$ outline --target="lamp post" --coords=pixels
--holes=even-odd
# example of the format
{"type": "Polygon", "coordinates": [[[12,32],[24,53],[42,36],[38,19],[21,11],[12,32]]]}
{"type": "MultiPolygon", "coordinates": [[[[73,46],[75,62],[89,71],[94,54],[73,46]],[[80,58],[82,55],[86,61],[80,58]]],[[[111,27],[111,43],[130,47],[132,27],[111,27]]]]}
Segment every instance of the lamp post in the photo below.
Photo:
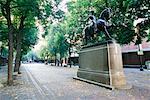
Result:
{"type": "Polygon", "coordinates": [[[142,62],[143,64],[142,58],[144,54],[142,49],[142,45],[140,44],[138,44],[138,53],[140,64],[140,71],[143,71],[143,69],[142,62]]]}
{"type": "Polygon", "coordinates": [[[69,48],[69,63],[71,69],[71,46],[72,46],[70,41],[69,48]]]}
{"type": "MultiPolygon", "coordinates": [[[[135,33],[137,34],[137,38],[142,39],[141,34],[140,36],[141,30],[140,32],[141,24],[143,24],[145,20],[148,20],[145,18],[137,18],[139,19],[135,20],[133,24],[135,28],[135,33]]],[[[142,45],[141,44],[142,40],[140,40],[140,44],[138,44],[138,52],[137,52],[139,57],[140,65],[140,71],[143,71],[142,61],[142,57],[144,54],[142,49],[142,45]]]]}

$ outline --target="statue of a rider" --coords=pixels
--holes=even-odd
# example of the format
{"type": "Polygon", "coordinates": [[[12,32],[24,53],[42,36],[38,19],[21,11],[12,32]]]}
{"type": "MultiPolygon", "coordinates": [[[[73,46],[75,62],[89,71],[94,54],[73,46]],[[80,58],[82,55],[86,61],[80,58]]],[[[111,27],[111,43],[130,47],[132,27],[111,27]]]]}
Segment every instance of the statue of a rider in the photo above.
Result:
{"type": "Polygon", "coordinates": [[[87,41],[90,40],[94,39],[94,35],[101,31],[104,32],[105,36],[106,36],[106,40],[112,40],[112,38],[109,33],[108,31],[108,27],[110,27],[110,24],[109,26],[108,21],[111,17],[112,10],[109,8],[104,9],[101,13],[100,16],[100,17],[97,21],[96,18],[94,15],[94,11],[91,11],[91,13],[88,18],[89,22],[88,21],[88,26],[85,27],[84,31],[85,37],[84,38],[87,45],[87,41]]]}
{"type": "Polygon", "coordinates": [[[99,31],[103,31],[105,35],[107,40],[112,40],[112,38],[109,33],[108,30],[109,26],[110,28],[109,22],[108,22],[111,17],[112,10],[109,8],[104,9],[101,13],[100,16],[100,18],[96,21],[97,27],[97,28],[99,31]]]}
{"type": "Polygon", "coordinates": [[[94,30],[94,33],[96,33],[97,29],[96,21],[96,17],[94,15],[94,11],[91,11],[91,13],[88,18],[88,22],[89,26],[93,26],[94,30]]]}

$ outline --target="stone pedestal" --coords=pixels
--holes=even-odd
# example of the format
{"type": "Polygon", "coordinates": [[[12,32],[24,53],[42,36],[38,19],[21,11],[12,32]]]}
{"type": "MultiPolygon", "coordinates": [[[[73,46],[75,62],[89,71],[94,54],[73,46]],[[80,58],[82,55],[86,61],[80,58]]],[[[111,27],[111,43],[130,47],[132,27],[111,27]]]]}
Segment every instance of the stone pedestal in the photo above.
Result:
{"type": "Polygon", "coordinates": [[[114,88],[119,88],[117,89],[124,88],[126,85],[126,81],[125,76],[123,71],[122,56],[120,45],[116,43],[111,41],[107,41],[107,42],[100,43],[92,46],[83,47],[79,54],[79,70],[78,70],[76,79],[78,79],[92,83],[106,87],[113,89],[114,88]]]}
{"type": "Polygon", "coordinates": [[[109,64],[109,69],[111,81],[110,79],[111,83],[111,85],[116,88],[120,88],[118,89],[125,88],[126,86],[126,81],[123,69],[122,56],[121,48],[120,45],[114,42],[109,44],[108,45],[108,56],[109,60],[108,58],[109,64]]]}

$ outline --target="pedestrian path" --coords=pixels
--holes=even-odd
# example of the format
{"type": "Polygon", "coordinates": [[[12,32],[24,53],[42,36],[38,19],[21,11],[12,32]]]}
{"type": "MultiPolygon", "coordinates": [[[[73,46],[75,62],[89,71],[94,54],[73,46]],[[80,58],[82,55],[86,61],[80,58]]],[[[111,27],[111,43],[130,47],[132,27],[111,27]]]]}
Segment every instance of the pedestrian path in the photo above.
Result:
{"type": "Polygon", "coordinates": [[[22,73],[21,75],[16,77],[16,80],[14,80],[14,85],[12,86],[0,88],[0,100],[150,100],[150,86],[149,88],[150,81],[150,77],[149,79],[150,74],[149,71],[145,71],[141,72],[137,69],[125,69],[125,72],[128,83],[132,84],[133,88],[129,90],[114,90],[114,91],[94,85],[83,82],[82,81],[74,80],[73,77],[76,76],[77,68],[75,67],[71,68],[67,67],[59,67],[41,64],[26,64],[21,67],[22,73]]]}
{"type": "Polygon", "coordinates": [[[0,66],[0,87],[3,87],[3,83],[6,82],[7,74],[7,66],[0,66]]]}

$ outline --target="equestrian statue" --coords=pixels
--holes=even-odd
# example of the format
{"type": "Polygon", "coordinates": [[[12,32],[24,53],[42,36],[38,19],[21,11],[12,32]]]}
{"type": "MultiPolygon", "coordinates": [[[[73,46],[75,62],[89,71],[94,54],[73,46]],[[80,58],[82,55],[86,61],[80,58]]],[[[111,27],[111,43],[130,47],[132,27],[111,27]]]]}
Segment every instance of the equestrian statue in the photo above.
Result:
{"type": "Polygon", "coordinates": [[[94,11],[91,11],[91,16],[90,14],[88,18],[89,22],[88,25],[84,28],[83,33],[84,31],[84,37],[83,39],[86,45],[87,44],[89,40],[90,41],[94,40],[95,37],[98,33],[102,31],[103,32],[104,32],[106,39],[107,40],[111,40],[113,39],[110,35],[108,31],[108,29],[110,26],[108,22],[108,21],[111,17],[112,11],[110,8],[107,8],[105,9],[101,12],[100,17],[97,21],[96,18],[94,15],[94,11]]]}

